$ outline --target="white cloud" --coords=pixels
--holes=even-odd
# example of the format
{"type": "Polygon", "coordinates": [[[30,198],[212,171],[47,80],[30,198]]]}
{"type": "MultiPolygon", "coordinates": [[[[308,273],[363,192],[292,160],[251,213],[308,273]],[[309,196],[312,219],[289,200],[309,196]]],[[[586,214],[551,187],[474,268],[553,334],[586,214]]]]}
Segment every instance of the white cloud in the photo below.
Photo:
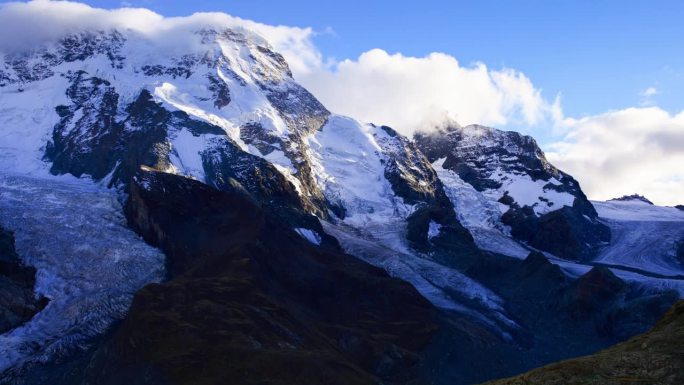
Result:
{"type": "Polygon", "coordinates": [[[639,103],[641,107],[646,107],[655,105],[654,99],[652,98],[658,94],[658,90],[654,87],[652,86],[647,88],[640,93],[641,99],[639,103]]]}
{"type": "Polygon", "coordinates": [[[642,92],[642,96],[647,97],[651,97],[659,93],[655,87],[649,87],[642,92]]]}
{"type": "Polygon", "coordinates": [[[584,190],[590,198],[602,200],[633,193],[638,193],[646,196],[657,204],[667,205],[684,204],[684,110],[675,116],[657,107],[648,108],[631,108],[578,119],[565,119],[562,124],[568,131],[567,136],[561,141],[551,144],[547,156],[552,163],[573,175],[579,180],[584,190]]]}
{"type": "Polygon", "coordinates": [[[390,125],[402,133],[409,135],[416,130],[428,128],[435,123],[435,117],[447,117],[462,124],[478,123],[499,126],[514,123],[533,125],[549,120],[560,112],[558,103],[550,103],[543,98],[541,93],[523,73],[510,69],[492,70],[482,63],[464,67],[452,56],[441,53],[433,53],[425,57],[409,57],[399,54],[391,54],[379,49],[374,49],[360,55],[357,60],[345,60],[328,67],[313,68],[306,73],[296,74],[299,81],[315,94],[329,109],[366,121],[390,125]]]}

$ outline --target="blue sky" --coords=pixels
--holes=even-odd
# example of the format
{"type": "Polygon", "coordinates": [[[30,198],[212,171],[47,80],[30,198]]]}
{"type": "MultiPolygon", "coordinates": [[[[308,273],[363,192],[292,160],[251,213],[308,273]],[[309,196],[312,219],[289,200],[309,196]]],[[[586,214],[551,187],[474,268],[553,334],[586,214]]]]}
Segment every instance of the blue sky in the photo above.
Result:
{"type": "MultiPolygon", "coordinates": [[[[219,11],[269,24],[310,27],[322,33],[314,39],[324,56],[340,59],[355,58],[361,53],[373,48],[381,48],[390,53],[398,52],[410,56],[423,56],[431,52],[443,52],[454,56],[464,65],[480,61],[494,69],[509,67],[525,73],[546,98],[553,99],[557,93],[561,95],[565,114],[575,117],[650,103],[674,113],[684,108],[684,1],[491,1],[453,1],[431,0],[401,2],[385,0],[311,1],[297,0],[283,1],[277,0],[221,1],[199,0],[188,1],[130,0],[128,4],[148,8],[167,16],[183,16],[199,11],[219,11]],[[658,92],[647,100],[642,93],[652,86],[658,92]]],[[[96,7],[115,8],[126,2],[105,0],[84,1],[96,7]]]]}

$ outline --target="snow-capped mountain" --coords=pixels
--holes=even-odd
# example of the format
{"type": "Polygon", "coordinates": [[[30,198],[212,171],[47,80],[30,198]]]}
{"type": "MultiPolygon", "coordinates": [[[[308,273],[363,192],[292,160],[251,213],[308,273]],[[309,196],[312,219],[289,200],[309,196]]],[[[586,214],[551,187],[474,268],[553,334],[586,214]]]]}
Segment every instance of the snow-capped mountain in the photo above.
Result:
{"type": "Polygon", "coordinates": [[[463,181],[482,194],[488,202],[488,212],[492,212],[489,219],[495,223],[499,221],[509,227],[513,237],[539,249],[547,251],[564,258],[575,260],[588,260],[595,255],[600,247],[606,245],[610,239],[610,233],[607,227],[599,221],[596,211],[584,194],[576,180],[549,163],[533,138],[514,132],[506,132],[487,127],[475,125],[463,127],[453,125],[425,133],[419,133],[415,136],[416,144],[427,157],[450,181],[454,189],[462,189],[463,181]]]}
{"type": "Polygon", "coordinates": [[[53,183],[51,175],[72,174],[88,185],[94,181],[126,192],[131,179],[141,166],[194,178],[219,190],[242,193],[287,221],[309,242],[335,248],[338,243],[324,232],[316,216],[358,240],[376,242],[391,250],[406,250],[404,254],[393,255],[393,264],[378,254],[367,260],[373,264],[397,271],[397,263],[403,263],[401,277],[415,284],[426,297],[443,308],[455,308],[454,301],[477,301],[505,326],[508,322],[495,295],[456,271],[446,272],[435,262],[427,269],[421,255],[433,248],[456,248],[455,253],[477,251],[470,235],[460,224],[435,172],[413,143],[387,127],[379,127],[332,114],[294,80],[284,60],[261,37],[239,29],[214,30],[204,29],[188,33],[182,48],[159,47],[159,42],[129,31],[90,31],[68,36],[29,51],[6,53],[3,57],[0,117],[3,174],[37,177],[42,185],[53,183]],[[437,275],[454,276],[441,282],[434,282],[437,275]]]}
{"type": "MultiPolygon", "coordinates": [[[[626,226],[611,219],[609,201],[597,212],[574,178],[551,165],[532,138],[480,126],[452,127],[408,138],[385,126],[366,123],[332,113],[295,81],[283,57],[259,36],[242,28],[189,30],[173,41],[128,30],[80,31],[20,52],[3,52],[0,61],[0,225],[16,232],[18,254],[37,269],[37,292],[50,299],[47,308],[22,326],[0,336],[7,359],[0,361],[0,370],[18,371],[27,361],[49,362],[57,354],[88,347],[89,338],[100,335],[123,316],[136,291],[146,293],[136,300],[163,306],[166,290],[179,294],[178,312],[190,311],[192,322],[206,322],[180,287],[196,283],[202,296],[231,280],[206,266],[221,267],[221,273],[240,271],[239,281],[286,308],[292,305],[295,320],[315,318],[321,304],[338,318],[330,298],[343,298],[340,308],[382,309],[372,316],[390,320],[394,315],[388,301],[410,300],[420,314],[411,322],[431,324],[431,310],[439,309],[450,338],[462,338],[472,345],[437,346],[425,354],[441,363],[443,357],[461,357],[467,347],[482,349],[512,362],[521,354],[537,362],[584,352],[646,327],[655,314],[645,314],[644,308],[660,310],[684,290],[680,280],[620,260],[618,240],[626,226]],[[226,236],[241,251],[234,267],[216,234],[241,228],[239,216],[243,216],[249,242],[226,236]],[[124,227],[121,202],[125,202],[128,225],[166,253],[169,285],[141,287],[163,279],[162,254],[124,227]],[[610,296],[587,299],[606,308],[587,313],[584,286],[610,286],[610,296]],[[280,255],[275,262],[259,253],[277,254],[279,247],[268,237],[270,228],[297,258],[280,255]],[[38,234],[60,228],[52,255],[38,234]],[[564,327],[580,328],[582,336],[571,340],[564,327]],[[374,292],[371,303],[361,299],[360,287],[374,292]],[[221,216],[230,202],[240,203],[234,214],[221,216]],[[345,264],[343,251],[361,260],[345,264]],[[91,235],[70,243],[80,232],[91,235]]],[[[401,349],[376,341],[376,322],[360,321],[362,334],[370,324],[373,337],[346,330],[357,322],[353,315],[346,325],[317,329],[315,341],[343,356],[363,350],[368,342],[377,350],[362,360],[370,376],[385,376],[385,368],[414,359],[409,337],[401,349]]],[[[254,317],[273,327],[286,350],[307,340],[287,328],[314,333],[279,312],[277,328],[257,310],[254,317]]],[[[146,319],[145,306],[133,302],[136,319],[146,319]]],[[[262,343],[248,338],[240,344],[261,351],[262,343]]],[[[102,358],[136,346],[96,353],[102,358]]],[[[129,321],[122,332],[139,335],[129,321]]],[[[416,330],[422,342],[433,331],[416,330]]],[[[128,342],[118,333],[114,340],[128,342]]]]}

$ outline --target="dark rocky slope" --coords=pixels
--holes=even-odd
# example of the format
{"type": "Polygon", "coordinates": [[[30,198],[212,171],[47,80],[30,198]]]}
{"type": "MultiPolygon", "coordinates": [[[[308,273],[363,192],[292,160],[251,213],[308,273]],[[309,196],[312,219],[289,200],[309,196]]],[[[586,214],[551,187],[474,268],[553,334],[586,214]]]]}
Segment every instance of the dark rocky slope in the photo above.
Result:
{"type": "Polygon", "coordinates": [[[97,350],[85,367],[63,374],[62,383],[134,384],[346,384],[403,383],[411,377],[411,369],[419,360],[418,352],[428,343],[435,328],[432,308],[411,286],[350,256],[314,246],[240,194],[220,192],[193,180],[169,174],[146,171],[135,178],[127,208],[130,223],[150,242],[158,245],[167,253],[172,279],[166,283],[150,285],[138,293],[127,317],[110,340],[97,350]]]}
{"type": "Polygon", "coordinates": [[[597,267],[575,279],[567,277],[557,265],[551,263],[541,253],[533,252],[524,261],[497,255],[486,254],[468,269],[468,274],[486,284],[506,301],[506,310],[522,328],[512,333],[511,340],[504,340],[479,323],[460,317],[442,317],[440,330],[427,350],[421,369],[424,377],[429,377],[434,384],[464,385],[517,374],[548,363],[592,353],[625,340],[646,330],[657,321],[678,298],[677,293],[649,294],[627,284],[604,267],[597,267]]]}
{"type": "Polygon", "coordinates": [[[22,324],[47,305],[48,300],[44,298],[37,299],[34,294],[35,276],[36,272],[33,267],[23,265],[15,250],[13,234],[0,226],[0,334],[22,324]]]}
{"type": "Polygon", "coordinates": [[[534,384],[557,385],[582,385],[599,384],[603,385],[626,384],[674,385],[684,383],[684,301],[678,301],[651,330],[622,343],[592,355],[549,365],[512,378],[489,382],[490,385],[515,385],[534,384]]]}

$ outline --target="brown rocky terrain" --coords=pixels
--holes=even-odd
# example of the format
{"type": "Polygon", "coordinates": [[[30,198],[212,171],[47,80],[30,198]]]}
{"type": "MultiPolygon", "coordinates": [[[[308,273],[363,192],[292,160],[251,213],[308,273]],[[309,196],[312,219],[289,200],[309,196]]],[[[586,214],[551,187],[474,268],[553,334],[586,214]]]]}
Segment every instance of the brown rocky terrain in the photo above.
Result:
{"type": "Polygon", "coordinates": [[[34,295],[35,275],[35,268],[23,265],[15,250],[13,234],[0,226],[0,334],[22,324],[43,308],[48,302],[46,298],[36,299],[34,295]]]}

